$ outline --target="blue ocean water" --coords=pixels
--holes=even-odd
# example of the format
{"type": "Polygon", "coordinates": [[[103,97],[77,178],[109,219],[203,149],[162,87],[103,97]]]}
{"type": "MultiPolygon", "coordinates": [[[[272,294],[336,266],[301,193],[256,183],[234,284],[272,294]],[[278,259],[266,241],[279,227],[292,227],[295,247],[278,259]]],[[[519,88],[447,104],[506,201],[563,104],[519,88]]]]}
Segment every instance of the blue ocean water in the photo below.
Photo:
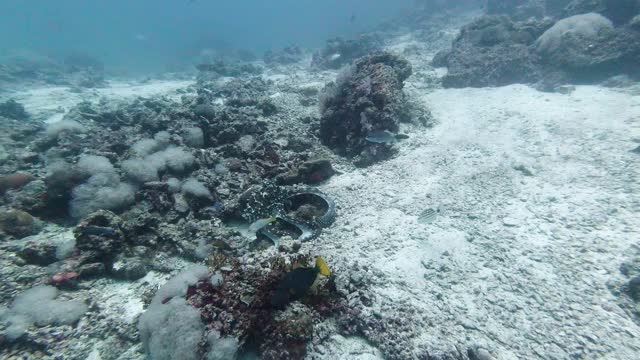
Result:
{"type": "Polygon", "coordinates": [[[0,53],[16,49],[27,49],[54,57],[62,57],[71,52],[82,52],[102,60],[107,66],[134,71],[161,71],[178,64],[206,49],[241,49],[255,52],[259,57],[264,50],[295,44],[306,47],[320,46],[327,38],[334,36],[349,36],[395,16],[412,4],[413,0],[278,0],[274,1],[256,0],[225,1],[215,0],[62,0],[58,1],[44,0],[23,1],[5,0],[0,3],[0,33],[6,34],[0,38],[0,53]]]}

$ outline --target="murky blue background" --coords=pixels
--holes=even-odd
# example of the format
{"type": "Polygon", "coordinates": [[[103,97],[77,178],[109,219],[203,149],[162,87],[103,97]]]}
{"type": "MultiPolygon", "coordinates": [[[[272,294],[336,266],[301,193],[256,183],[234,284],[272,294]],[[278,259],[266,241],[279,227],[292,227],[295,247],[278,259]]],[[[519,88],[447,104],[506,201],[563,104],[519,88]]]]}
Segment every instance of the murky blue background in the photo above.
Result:
{"type": "Polygon", "coordinates": [[[235,48],[248,49],[260,56],[263,51],[275,47],[297,44],[307,47],[320,46],[329,37],[339,35],[348,36],[369,28],[407,9],[413,4],[413,0],[1,0],[0,6],[0,54],[16,48],[33,50],[52,56],[62,56],[71,51],[85,52],[100,58],[109,66],[134,70],[165,70],[172,65],[179,64],[206,48],[216,49],[235,48]],[[349,21],[354,14],[356,21],[349,21]]]}

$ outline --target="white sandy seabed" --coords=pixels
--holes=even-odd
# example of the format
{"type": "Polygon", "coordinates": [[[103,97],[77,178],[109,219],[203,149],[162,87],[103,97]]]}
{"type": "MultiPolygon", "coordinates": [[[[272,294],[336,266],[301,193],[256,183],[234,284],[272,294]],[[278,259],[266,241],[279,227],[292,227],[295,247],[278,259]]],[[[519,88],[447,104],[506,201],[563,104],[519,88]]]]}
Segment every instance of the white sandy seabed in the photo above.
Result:
{"type": "Polygon", "coordinates": [[[417,310],[404,318],[421,334],[414,344],[438,351],[453,350],[452,346],[478,345],[498,359],[547,358],[551,359],[580,358],[637,359],[640,352],[640,327],[620,308],[605,283],[621,277],[619,267],[640,235],[639,155],[631,152],[640,137],[640,97],[597,87],[579,87],[571,94],[542,93],[521,84],[498,88],[437,90],[421,97],[439,123],[433,128],[411,133],[411,138],[400,144],[400,155],[383,163],[335,177],[322,189],[336,197],[339,208],[338,222],[322,236],[320,250],[339,271],[347,271],[355,260],[379,278],[371,288],[375,308],[397,304],[417,310]],[[417,217],[427,207],[441,210],[432,223],[423,225],[417,217]]]}

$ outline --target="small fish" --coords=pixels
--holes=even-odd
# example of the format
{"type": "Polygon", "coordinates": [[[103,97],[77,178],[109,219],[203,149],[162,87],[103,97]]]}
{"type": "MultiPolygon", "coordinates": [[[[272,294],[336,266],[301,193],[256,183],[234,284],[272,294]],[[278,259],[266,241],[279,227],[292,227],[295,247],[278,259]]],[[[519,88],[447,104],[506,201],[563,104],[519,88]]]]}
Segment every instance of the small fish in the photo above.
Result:
{"type": "Polygon", "coordinates": [[[376,130],[376,131],[369,132],[365,138],[366,141],[379,144],[386,143],[392,143],[397,141],[396,135],[391,132],[387,130],[376,130]]]}
{"type": "Polygon", "coordinates": [[[440,210],[436,209],[429,208],[420,213],[420,214],[418,218],[418,222],[423,224],[427,224],[432,223],[435,219],[439,211],[440,210]]]}
{"type": "Polygon", "coordinates": [[[334,61],[338,60],[341,56],[341,54],[339,53],[335,53],[333,54],[329,57],[329,61],[334,61]]]}
{"type": "Polygon", "coordinates": [[[260,219],[252,223],[249,227],[249,232],[252,233],[256,233],[261,229],[276,221],[278,219],[275,217],[267,217],[269,218],[260,219]]]}
{"type": "Polygon", "coordinates": [[[351,22],[349,23],[353,23],[355,22],[357,18],[356,19],[356,14],[354,13],[353,12],[349,20],[351,22]]]}
{"type": "Polygon", "coordinates": [[[117,236],[116,230],[110,227],[94,226],[88,226],[82,229],[82,233],[89,235],[98,236],[113,237],[117,236]]]}
{"type": "Polygon", "coordinates": [[[280,281],[277,288],[270,301],[272,306],[276,307],[280,307],[284,306],[290,302],[298,299],[305,295],[309,289],[311,289],[316,282],[320,275],[325,276],[330,276],[331,272],[325,261],[321,257],[317,257],[315,263],[315,267],[299,267],[287,273],[280,281]]]}

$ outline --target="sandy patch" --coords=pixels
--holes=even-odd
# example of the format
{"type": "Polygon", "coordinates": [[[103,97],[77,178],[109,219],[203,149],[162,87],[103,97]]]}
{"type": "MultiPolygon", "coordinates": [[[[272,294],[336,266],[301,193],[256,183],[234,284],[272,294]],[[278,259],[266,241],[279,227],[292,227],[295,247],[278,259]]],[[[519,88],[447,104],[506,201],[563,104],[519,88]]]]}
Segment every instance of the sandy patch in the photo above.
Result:
{"type": "Polygon", "coordinates": [[[631,140],[639,135],[640,97],[595,87],[579,87],[570,95],[542,93],[525,86],[517,85],[499,88],[439,90],[421,96],[439,122],[436,127],[415,133],[401,145],[400,156],[370,168],[340,175],[322,188],[335,196],[340,209],[337,223],[321,236],[319,253],[328,253],[329,263],[345,272],[355,261],[367,265],[384,280],[370,289],[375,297],[374,308],[405,300],[424,317],[414,320],[421,336],[416,339],[416,346],[425,345],[435,352],[449,350],[452,345],[481,345],[499,359],[586,357],[633,358],[640,350],[640,328],[617,305],[605,282],[621,276],[618,269],[640,232],[637,214],[638,193],[637,155],[628,151],[638,145],[631,140]],[[442,210],[430,225],[417,221],[420,212],[429,207],[442,210]]]}

